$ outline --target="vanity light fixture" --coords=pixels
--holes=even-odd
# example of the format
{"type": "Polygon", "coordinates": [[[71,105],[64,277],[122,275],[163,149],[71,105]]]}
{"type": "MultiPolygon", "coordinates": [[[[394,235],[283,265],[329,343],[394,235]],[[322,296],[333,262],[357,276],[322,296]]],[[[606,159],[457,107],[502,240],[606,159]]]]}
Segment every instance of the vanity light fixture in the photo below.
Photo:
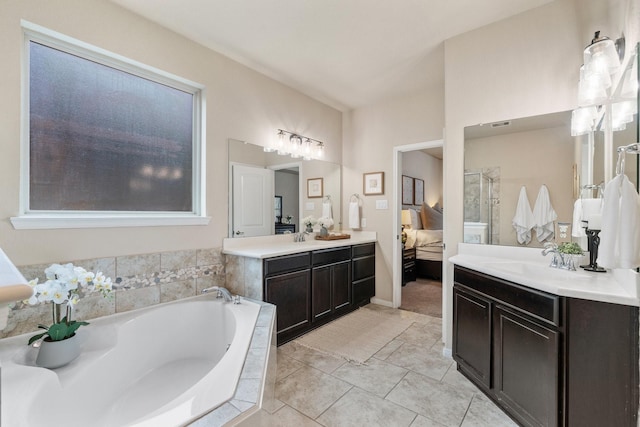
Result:
{"type": "Polygon", "coordinates": [[[285,130],[281,129],[277,129],[277,131],[274,142],[268,146],[263,148],[265,152],[270,152],[277,151],[278,154],[283,155],[289,155],[293,158],[303,158],[303,160],[310,160],[314,158],[318,159],[323,156],[324,143],[318,140],[285,130]],[[288,142],[286,137],[288,133],[288,142]]]}

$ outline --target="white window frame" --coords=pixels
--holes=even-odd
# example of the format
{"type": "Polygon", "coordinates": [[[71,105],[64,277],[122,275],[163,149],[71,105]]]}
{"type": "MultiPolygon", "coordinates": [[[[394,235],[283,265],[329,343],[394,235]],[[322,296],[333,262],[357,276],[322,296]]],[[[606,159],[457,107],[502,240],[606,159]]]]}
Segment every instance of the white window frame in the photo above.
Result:
{"type": "Polygon", "coordinates": [[[205,159],[205,86],[97,47],[26,21],[22,20],[23,37],[22,85],[21,90],[22,106],[21,129],[20,206],[19,215],[10,219],[14,229],[40,229],[154,226],[199,225],[207,225],[211,218],[206,216],[205,159]],[[111,67],[193,94],[193,141],[192,212],[91,211],[29,211],[30,156],[29,83],[29,46],[32,41],[111,67]]]}

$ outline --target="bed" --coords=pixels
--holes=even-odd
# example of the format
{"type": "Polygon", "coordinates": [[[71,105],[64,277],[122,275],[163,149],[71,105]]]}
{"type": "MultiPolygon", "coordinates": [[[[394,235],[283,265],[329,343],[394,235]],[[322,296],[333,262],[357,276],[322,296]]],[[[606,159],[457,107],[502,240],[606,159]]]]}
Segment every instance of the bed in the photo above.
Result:
{"type": "Polygon", "coordinates": [[[442,280],[442,274],[443,241],[442,218],[442,212],[438,209],[438,205],[431,207],[424,203],[419,211],[415,209],[409,209],[409,213],[411,218],[411,225],[403,231],[408,235],[405,244],[405,248],[416,247],[416,273],[418,277],[436,280],[442,280]]]}

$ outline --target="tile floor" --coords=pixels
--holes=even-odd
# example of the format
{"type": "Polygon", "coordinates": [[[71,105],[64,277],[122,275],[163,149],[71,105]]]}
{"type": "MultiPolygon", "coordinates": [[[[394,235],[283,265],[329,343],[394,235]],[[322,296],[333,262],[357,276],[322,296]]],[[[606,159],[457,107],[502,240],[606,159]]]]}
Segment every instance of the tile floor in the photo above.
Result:
{"type": "Polygon", "coordinates": [[[263,409],[253,424],[257,426],[368,426],[408,426],[415,427],[470,426],[487,427],[515,426],[517,425],[465,378],[457,372],[453,361],[442,356],[441,319],[401,310],[397,310],[369,304],[369,308],[389,310],[395,315],[411,318],[414,322],[406,331],[391,341],[363,365],[354,364],[301,346],[293,341],[278,348],[277,359],[276,401],[263,409]]]}

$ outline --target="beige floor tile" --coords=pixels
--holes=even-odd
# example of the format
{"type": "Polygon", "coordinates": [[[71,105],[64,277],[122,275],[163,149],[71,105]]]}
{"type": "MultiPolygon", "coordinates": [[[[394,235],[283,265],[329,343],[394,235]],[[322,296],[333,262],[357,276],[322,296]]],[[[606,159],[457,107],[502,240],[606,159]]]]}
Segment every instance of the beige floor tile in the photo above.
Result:
{"type": "Polygon", "coordinates": [[[483,427],[487,426],[498,427],[517,427],[517,424],[512,420],[489,399],[484,395],[478,392],[474,397],[468,410],[461,427],[483,427]]]}
{"type": "Polygon", "coordinates": [[[394,352],[401,346],[405,343],[394,339],[388,343],[381,349],[376,353],[375,353],[373,357],[380,360],[385,360],[394,352]]]}
{"type": "Polygon", "coordinates": [[[278,356],[282,355],[286,356],[327,373],[331,373],[341,366],[346,363],[345,359],[335,357],[321,353],[299,344],[293,341],[292,341],[280,347],[278,356]]]}
{"type": "Polygon", "coordinates": [[[460,426],[474,394],[467,391],[462,391],[428,377],[410,371],[389,394],[386,399],[398,404],[417,413],[446,426],[460,426]]]}
{"type": "Polygon", "coordinates": [[[458,389],[462,389],[470,391],[476,393],[480,393],[481,391],[463,375],[459,372],[457,370],[456,364],[453,362],[449,369],[445,375],[442,379],[442,383],[443,382],[458,389]]]}
{"type": "Polygon", "coordinates": [[[427,348],[417,345],[405,343],[384,360],[393,364],[430,377],[436,380],[440,381],[447,372],[453,361],[444,357],[439,350],[431,348],[427,348]]]}
{"type": "Polygon", "coordinates": [[[263,400],[262,405],[262,409],[269,413],[269,414],[273,414],[274,413],[280,409],[285,405],[284,402],[283,402],[278,399],[272,398],[274,399],[263,400]]]}
{"type": "Polygon", "coordinates": [[[404,376],[409,370],[385,362],[371,357],[364,365],[352,363],[346,363],[332,373],[333,376],[350,383],[366,391],[382,398],[386,396],[391,390],[404,376]]]}
{"type": "Polygon", "coordinates": [[[444,425],[433,420],[427,418],[421,415],[418,415],[410,427],[445,427],[444,425]]]}
{"type": "Polygon", "coordinates": [[[290,407],[285,405],[275,413],[271,414],[262,410],[252,418],[242,425],[242,427],[307,427],[320,427],[320,425],[313,420],[290,407]]]}
{"type": "Polygon", "coordinates": [[[442,342],[442,336],[441,329],[432,327],[434,326],[429,323],[425,324],[418,323],[414,323],[401,334],[395,338],[406,343],[427,347],[431,347],[436,343],[442,342]]]}
{"type": "Polygon", "coordinates": [[[291,374],[299,369],[305,365],[301,362],[285,355],[278,350],[277,361],[277,367],[276,380],[279,380],[291,374]]]}
{"type": "Polygon", "coordinates": [[[353,386],[346,382],[328,375],[317,369],[310,367],[303,367],[295,372],[276,383],[276,398],[309,417],[315,419],[338,399],[344,395],[353,386]]]}
{"type": "Polygon", "coordinates": [[[329,427],[356,427],[365,426],[370,427],[409,426],[416,416],[414,412],[366,392],[357,388],[353,388],[341,398],[317,419],[322,425],[329,427]]]}

